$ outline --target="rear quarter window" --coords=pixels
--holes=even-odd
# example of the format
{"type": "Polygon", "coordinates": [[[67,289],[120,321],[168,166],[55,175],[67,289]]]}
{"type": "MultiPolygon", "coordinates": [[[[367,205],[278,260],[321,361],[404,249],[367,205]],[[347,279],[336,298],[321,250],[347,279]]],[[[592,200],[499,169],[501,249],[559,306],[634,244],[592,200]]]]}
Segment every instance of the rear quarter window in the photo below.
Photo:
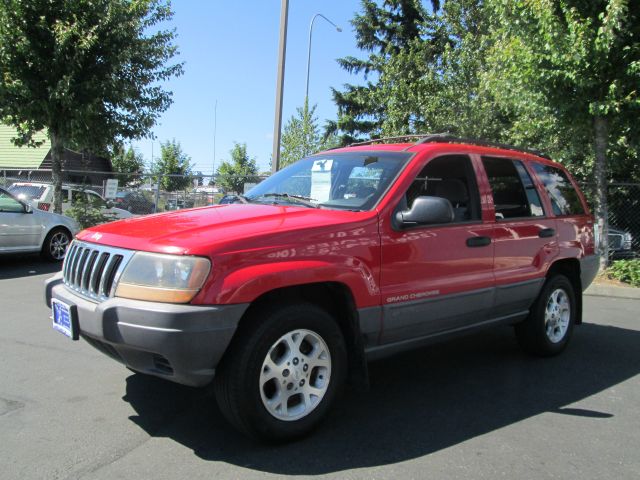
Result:
{"type": "Polygon", "coordinates": [[[531,163],[534,171],[542,183],[550,200],[553,212],[555,216],[574,215],[579,215],[585,213],[580,197],[575,188],[564,171],[559,168],[534,162],[531,163]]]}

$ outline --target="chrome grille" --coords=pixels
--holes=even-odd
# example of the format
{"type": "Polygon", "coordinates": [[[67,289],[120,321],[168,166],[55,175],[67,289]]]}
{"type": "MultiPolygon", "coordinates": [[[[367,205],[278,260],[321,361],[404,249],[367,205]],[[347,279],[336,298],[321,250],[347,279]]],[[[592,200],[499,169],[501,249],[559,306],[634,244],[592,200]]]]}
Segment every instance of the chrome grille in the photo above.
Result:
{"type": "Polygon", "coordinates": [[[126,265],[135,252],[130,250],[93,244],[74,240],[68,250],[63,265],[63,280],[66,285],[80,295],[92,300],[103,301],[113,296],[117,282],[126,265]]]}

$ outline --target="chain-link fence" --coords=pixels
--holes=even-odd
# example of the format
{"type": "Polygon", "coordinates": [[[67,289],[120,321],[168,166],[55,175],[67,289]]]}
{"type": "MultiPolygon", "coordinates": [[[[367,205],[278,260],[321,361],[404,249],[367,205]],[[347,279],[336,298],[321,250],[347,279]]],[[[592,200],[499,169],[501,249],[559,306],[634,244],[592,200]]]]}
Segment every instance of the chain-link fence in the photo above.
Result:
{"type": "MultiPolygon", "coordinates": [[[[216,204],[223,200],[226,194],[243,193],[266,177],[262,176],[253,177],[251,182],[244,183],[242,192],[227,192],[222,185],[227,177],[207,175],[182,176],[178,175],[120,174],[108,172],[82,171],[65,170],[62,174],[63,192],[63,210],[72,204],[77,196],[75,192],[81,191],[96,194],[103,198],[105,208],[125,210],[134,215],[140,215],[216,204]],[[117,192],[113,198],[105,198],[109,192],[106,184],[109,179],[118,179],[117,192]]],[[[31,202],[38,208],[49,209],[53,202],[52,189],[46,187],[52,183],[52,172],[48,170],[0,170],[0,186],[10,189],[22,199],[31,202]]],[[[122,214],[117,218],[123,218],[122,214]]]]}
{"type": "MultiPolygon", "coordinates": [[[[607,187],[608,211],[608,224],[609,232],[608,239],[610,260],[640,258],[640,183],[609,183],[607,187]]],[[[582,187],[592,211],[595,212],[595,184],[583,184],[582,187]]]]}
{"type": "MultiPolygon", "coordinates": [[[[225,191],[222,185],[226,183],[221,176],[201,175],[193,176],[137,174],[122,174],[88,171],[64,171],[62,180],[65,187],[63,194],[69,196],[63,207],[72,205],[74,198],[74,191],[91,191],[104,198],[108,179],[118,179],[117,194],[104,205],[138,215],[209,205],[225,202],[225,195],[245,192],[255,184],[267,177],[256,177],[254,182],[244,184],[242,192],[225,191]]],[[[633,258],[640,256],[640,183],[612,183],[608,185],[609,233],[610,259],[633,258]]],[[[36,207],[48,209],[47,204],[53,202],[52,189],[45,190],[36,185],[51,185],[51,170],[0,170],[0,185],[18,192],[23,199],[31,201],[36,207]],[[47,198],[39,198],[38,194],[50,196],[47,198]]],[[[594,212],[594,188],[593,184],[583,184],[582,188],[594,212]]],[[[119,214],[117,218],[122,218],[125,214],[119,214]]]]}

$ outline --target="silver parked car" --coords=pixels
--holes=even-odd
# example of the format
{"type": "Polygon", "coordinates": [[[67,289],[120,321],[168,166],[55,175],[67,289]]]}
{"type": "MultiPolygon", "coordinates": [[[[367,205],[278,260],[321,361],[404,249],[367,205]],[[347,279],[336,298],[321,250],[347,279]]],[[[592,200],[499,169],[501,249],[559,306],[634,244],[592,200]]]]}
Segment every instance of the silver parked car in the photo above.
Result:
{"type": "Polygon", "coordinates": [[[35,209],[30,205],[19,200],[4,189],[0,188],[0,253],[35,252],[41,252],[44,258],[53,261],[60,261],[64,258],[67,248],[73,237],[79,230],[77,223],[71,218],[53,213],[35,209]]]}
{"type": "MultiPolygon", "coordinates": [[[[62,212],[64,213],[80,200],[85,202],[92,206],[101,210],[102,214],[111,220],[116,220],[133,217],[133,214],[126,210],[114,206],[112,202],[108,202],[98,193],[92,190],[75,187],[66,185],[62,185],[62,212]]],[[[8,187],[8,191],[20,200],[27,203],[38,209],[48,211],[52,209],[54,192],[53,184],[28,182],[18,182],[8,187]]]]}

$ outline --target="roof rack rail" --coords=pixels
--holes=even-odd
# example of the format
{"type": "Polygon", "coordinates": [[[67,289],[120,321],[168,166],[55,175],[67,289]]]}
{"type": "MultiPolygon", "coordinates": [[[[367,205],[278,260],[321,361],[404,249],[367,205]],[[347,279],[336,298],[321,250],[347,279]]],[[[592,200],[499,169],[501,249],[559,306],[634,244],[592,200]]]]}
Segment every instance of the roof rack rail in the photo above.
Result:
{"type": "Polygon", "coordinates": [[[453,135],[444,133],[445,134],[435,134],[425,135],[413,145],[429,143],[460,143],[497,148],[516,151],[527,153],[551,160],[550,156],[539,150],[521,147],[512,145],[472,138],[457,137],[453,135]]]}
{"type": "Polygon", "coordinates": [[[358,146],[369,145],[377,143],[383,143],[391,141],[396,141],[406,139],[410,139],[412,140],[417,139],[421,139],[426,136],[422,134],[409,134],[407,135],[396,136],[390,137],[384,137],[372,139],[365,141],[358,142],[352,143],[347,146],[351,147],[354,146],[358,146]]]}
{"type": "Polygon", "coordinates": [[[417,145],[428,143],[452,143],[469,144],[479,146],[484,146],[516,151],[527,153],[551,160],[551,157],[539,150],[527,148],[472,138],[457,137],[448,133],[440,133],[436,134],[411,134],[399,136],[378,138],[350,144],[349,146],[360,146],[403,140],[416,140],[414,144],[407,148],[417,145]]]}

